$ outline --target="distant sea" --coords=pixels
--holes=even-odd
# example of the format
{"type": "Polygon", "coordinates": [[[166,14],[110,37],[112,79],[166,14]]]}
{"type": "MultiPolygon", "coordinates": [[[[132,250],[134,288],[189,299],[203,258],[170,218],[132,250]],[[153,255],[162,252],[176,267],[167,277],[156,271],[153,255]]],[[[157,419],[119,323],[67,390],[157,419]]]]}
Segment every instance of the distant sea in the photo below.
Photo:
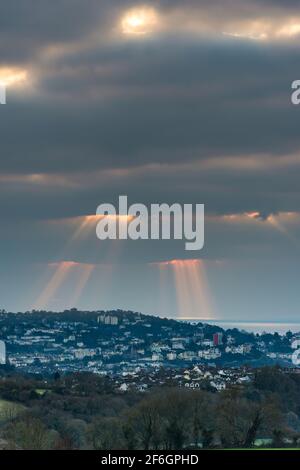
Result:
{"type": "Polygon", "coordinates": [[[300,332],[300,323],[290,323],[268,322],[243,322],[233,321],[211,320],[202,320],[190,319],[184,320],[182,321],[187,321],[192,323],[199,322],[218,326],[224,330],[236,328],[240,330],[261,334],[264,332],[270,333],[274,333],[276,332],[282,335],[286,334],[287,331],[291,331],[292,333],[296,333],[300,332]]]}

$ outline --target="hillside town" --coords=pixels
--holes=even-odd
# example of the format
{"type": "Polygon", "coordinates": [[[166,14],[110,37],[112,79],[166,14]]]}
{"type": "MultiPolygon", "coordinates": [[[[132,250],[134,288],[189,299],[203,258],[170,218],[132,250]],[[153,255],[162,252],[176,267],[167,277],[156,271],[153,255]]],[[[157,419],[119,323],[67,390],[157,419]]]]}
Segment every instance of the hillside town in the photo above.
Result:
{"type": "Polygon", "coordinates": [[[208,383],[217,389],[225,388],[227,383],[250,380],[249,374],[245,373],[245,367],[257,367],[278,364],[284,367],[293,367],[292,356],[298,343],[298,336],[289,332],[283,336],[276,333],[257,335],[236,329],[224,330],[218,327],[198,322],[179,321],[117,310],[110,312],[84,312],[73,309],[61,313],[45,312],[9,313],[2,311],[0,315],[0,363],[5,364],[23,373],[48,376],[55,373],[89,372],[114,377],[118,385],[125,390],[136,383],[143,388],[160,381],[176,383],[188,387],[198,387],[200,383],[208,383]],[[160,370],[164,370],[163,379],[160,370]]]}

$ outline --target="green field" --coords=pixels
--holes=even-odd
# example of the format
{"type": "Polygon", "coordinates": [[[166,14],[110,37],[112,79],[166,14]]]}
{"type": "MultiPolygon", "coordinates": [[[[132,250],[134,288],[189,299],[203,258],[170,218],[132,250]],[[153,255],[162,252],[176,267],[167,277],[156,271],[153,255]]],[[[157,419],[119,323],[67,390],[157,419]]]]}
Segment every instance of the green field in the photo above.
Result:
{"type": "Polygon", "coordinates": [[[16,416],[26,409],[23,405],[13,402],[8,401],[6,400],[0,399],[0,422],[5,420],[10,416],[16,416]]]}

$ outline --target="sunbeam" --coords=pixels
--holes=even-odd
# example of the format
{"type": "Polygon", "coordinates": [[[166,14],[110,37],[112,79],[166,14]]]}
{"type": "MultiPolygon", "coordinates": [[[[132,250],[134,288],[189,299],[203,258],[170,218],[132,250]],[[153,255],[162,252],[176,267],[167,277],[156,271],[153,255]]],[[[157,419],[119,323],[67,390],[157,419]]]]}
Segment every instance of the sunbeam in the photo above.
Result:
{"type": "Polygon", "coordinates": [[[72,298],[72,302],[71,306],[73,307],[76,306],[85,288],[87,283],[91,276],[95,268],[95,265],[87,264],[76,265],[78,266],[80,270],[79,275],[79,279],[75,287],[72,298]]]}
{"type": "Polygon", "coordinates": [[[57,265],[55,271],[50,280],[44,289],[41,293],[34,305],[34,309],[40,310],[46,307],[57,291],[64,282],[71,269],[74,265],[74,262],[65,261],[63,262],[50,264],[49,268],[57,265]]]}
{"type": "Polygon", "coordinates": [[[278,219],[279,218],[275,216],[271,214],[271,215],[268,216],[267,221],[269,223],[278,231],[283,235],[289,239],[293,244],[299,247],[299,242],[287,229],[278,219]]]}
{"type": "Polygon", "coordinates": [[[176,293],[177,305],[177,313],[179,318],[186,319],[211,319],[215,317],[212,305],[212,301],[206,275],[204,262],[201,260],[174,260],[160,263],[153,263],[159,266],[160,272],[161,289],[163,293],[166,286],[166,270],[170,270],[174,283],[176,293]]]}
{"type": "Polygon", "coordinates": [[[70,261],[64,261],[57,263],[52,263],[47,267],[51,268],[55,267],[55,270],[49,281],[35,303],[33,309],[40,310],[47,308],[59,290],[66,281],[69,276],[77,270],[79,270],[78,280],[75,284],[70,301],[72,307],[76,306],[77,303],[93,271],[95,266],[90,264],[78,263],[70,261]]]}

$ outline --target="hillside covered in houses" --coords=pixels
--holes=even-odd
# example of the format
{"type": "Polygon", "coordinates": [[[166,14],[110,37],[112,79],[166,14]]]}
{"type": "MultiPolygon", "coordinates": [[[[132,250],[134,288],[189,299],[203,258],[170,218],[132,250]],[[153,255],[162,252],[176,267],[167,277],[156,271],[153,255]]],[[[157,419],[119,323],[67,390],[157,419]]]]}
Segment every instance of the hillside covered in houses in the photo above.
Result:
{"type": "Polygon", "coordinates": [[[219,327],[199,322],[180,321],[118,310],[108,312],[98,311],[92,312],[73,309],[59,313],[38,311],[22,313],[11,313],[3,311],[0,315],[0,338],[5,344],[5,356],[1,361],[22,372],[34,374],[49,375],[55,373],[90,372],[102,375],[125,375],[154,372],[162,368],[172,371],[188,367],[199,366],[223,368],[235,368],[247,365],[253,367],[278,364],[284,367],[292,367],[292,356],[298,336],[288,332],[284,335],[274,334],[255,334],[235,329],[225,330],[219,327]]]}

